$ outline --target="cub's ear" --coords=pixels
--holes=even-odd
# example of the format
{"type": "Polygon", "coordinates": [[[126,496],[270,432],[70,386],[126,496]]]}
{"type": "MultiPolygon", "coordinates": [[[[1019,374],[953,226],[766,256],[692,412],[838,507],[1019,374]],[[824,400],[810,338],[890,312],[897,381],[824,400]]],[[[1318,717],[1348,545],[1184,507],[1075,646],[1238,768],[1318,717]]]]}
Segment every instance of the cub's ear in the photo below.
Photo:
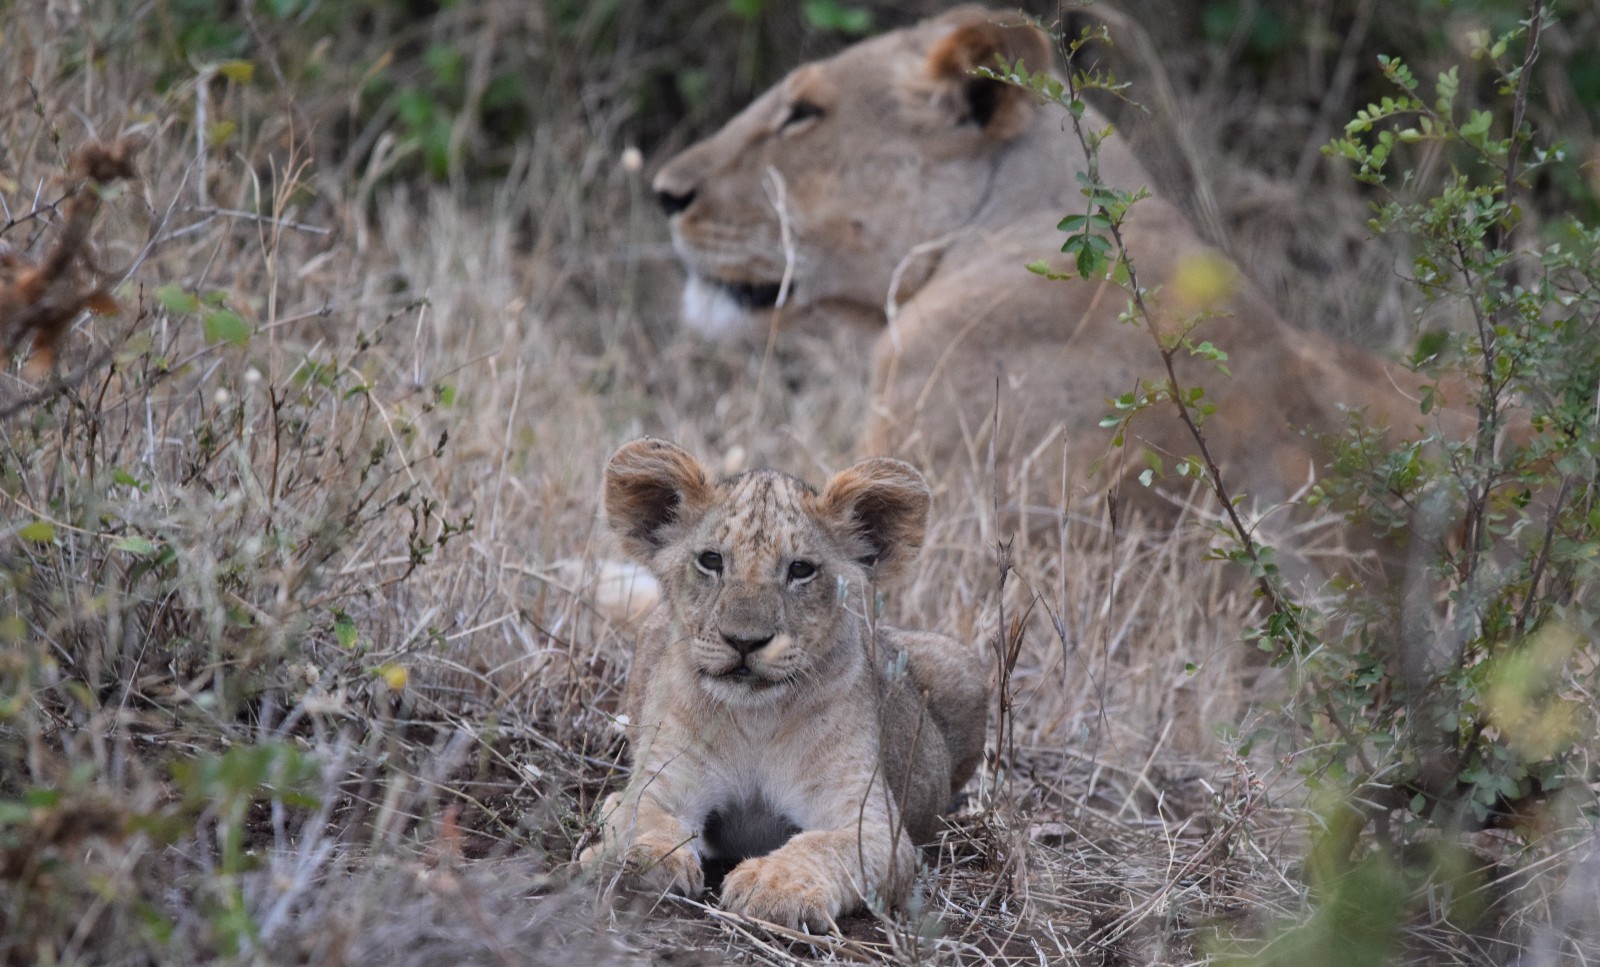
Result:
{"type": "Polygon", "coordinates": [[[871,458],[841,471],[830,480],[818,499],[820,512],[857,541],[860,561],[873,570],[876,580],[887,583],[901,575],[922,545],[931,498],[927,486],[919,472],[907,463],[887,458],[871,458]]]}
{"type": "Polygon", "coordinates": [[[620,539],[626,552],[640,562],[647,563],[668,540],[667,530],[705,511],[711,504],[714,491],[706,471],[694,457],[670,442],[649,438],[643,438],[624,445],[611,458],[605,470],[603,503],[607,522],[620,539]]]}
{"type": "Polygon", "coordinates": [[[974,8],[960,8],[939,19],[956,24],[954,30],[934,45],[926,63],[928,75],[953,96],[948,99],[960,113],[961,120],[975,123],[994,140],[1006,141],[1020,134],[1038,108],[1034,95],[1025,89],[971,74],[976,67],[999,68],[999,57],[1011,65],[1020,59],[1030,71],[1048,70],[1053,64],[1053,49],[1047,34],[1017,14],[1006,14],[974,8]]]}

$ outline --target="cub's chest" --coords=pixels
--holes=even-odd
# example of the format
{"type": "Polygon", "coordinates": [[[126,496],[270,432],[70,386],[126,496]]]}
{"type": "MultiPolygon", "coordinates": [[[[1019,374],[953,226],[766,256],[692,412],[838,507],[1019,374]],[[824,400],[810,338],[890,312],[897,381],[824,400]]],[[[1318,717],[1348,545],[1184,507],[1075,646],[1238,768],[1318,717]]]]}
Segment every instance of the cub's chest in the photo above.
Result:
{"type": "Polygon", "coordinates": [[[725,819],[749,813],[761,824],[763,814],[770,813],[804,830],[825,822],[834,802],[842,796],[861,795],[862,790],[854,788],[869,783],[879,747],[875,721],[856,722],[848,713],[820,711],[799,722],[780,717],[720,730],[708,747],[701,768],[700,812],[707,817],[720,812],[725,819]]]}

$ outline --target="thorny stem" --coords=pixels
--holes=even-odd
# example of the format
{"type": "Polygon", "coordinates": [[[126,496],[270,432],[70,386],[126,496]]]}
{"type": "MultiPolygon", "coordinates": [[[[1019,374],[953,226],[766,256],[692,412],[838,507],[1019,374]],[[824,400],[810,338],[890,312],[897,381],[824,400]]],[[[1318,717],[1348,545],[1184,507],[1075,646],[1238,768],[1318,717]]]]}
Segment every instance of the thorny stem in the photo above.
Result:
{"type": "Polygon", "coordinates": [[[1525,634],[1535,603],[1538,599],[1536,592],[1550,558],[1554,537],[1561,511],[1571,492],[1572,477],[1564,475],[1559,491],[1551,504],[1540,549],[1530,574],[1529,590],[1516,619],[1515,629],[1518,635],[1525,634]]]}
{"type": "MultiPolygon", "coordinates": [[[[1238,513],[1234,499],[1210,450],[1204,434],[1185,404],[1174,361],[1179,344],[1169,346],[1164,343],[1153,316],[1143,297],[1144,291],[1138,281],[1136,269],[1127,251],[1120,229],[1120,220],[1111,219],[1109,230],[1117,249],[1117,258],[1127,271],[1127,287],[1138,316],[1155,342],[1163,363],[1167,393],[1188,433],[1195,442],[1206,469],[1208,484],[1221,503],[1233,532],[1257,574],[1256,584],[1275,616],[1288,620],[1290,629],[1298,633],[1299,622],[1290,603],[1276,584],[1270,579],[1250,530],[1238,513]]],[[[1073,131],[1089,162],[1089,178],[1096,184],[1100,183],[1096,150],[1090,146],[1078,115],[1069,110],[1073,131]]],[[[1080,99],[1076,78],[1070,67],[1071,52],[1068,51],[1069,69],[1065,71],[1068,93],[1073,101],[1080,99]]]]}
{"type": "MultiPolygon", "coordinates": [[[[1504,185],[1503,199],[1509,207],[1517,181],[1517,169],[1523,141],[1521,136],[1533,63],[1537,59],[1544,12],[1543,0],[1533,0],[1531,13],[1528,23],[1528,42],[1523,62],[1519,72],[1512,108],[1513,112],[1510,130],[1510,147],[1503,173],[1504,185]]],[[[1508,231],[1502,224],[1496,231],[1496,248],[1503,248],[1508,231]]]]}
{"type": "MultiPolygon", "coordinates": [[[[1482,530],[1490,484],[1486,463],[1492,450],[1493,436],[1498,426],[1500,393],[1495,378],[1499,353],[1495,326],[1484,316],[1482,308],[1475,300],[1468,300],[1472,307],[1484,369],[1484,392],[1477,401],[1476,437],[1472,460],[1466,517],[1463,526],[1463,572],[1468,576],[1475,570],[1477,557],[1481,549],[1482,530]]],[[[1476,285],[1470,266],[1471,262],[1462,242],[1458,239],[1455,244],[1459,267],[1468,285],[1476,285]]]]}
{"type": "MultiPolygon", "coordinates": [[[[1479,349],[1484,369],[1482,392],[1478,397],[1475,440],[1471,460],[1466,512],[1462,527],[1462,558],[1458,570],[1463,580],[1470,583],[1486,545],[1489,498],[1495,486],[1493,453],[1494,439],[1502,422],[1503,394],[1511,378],[1497,376],[1501,352],[1496,322],[1509,311],[1503,301],[1491,310],[1496,318],[1487,318],[1479,301],[1469,299],[1478,333],[1479,349]]],[[[1515,262],[1510,253],[1513,203],[1519,186],[1518,167],[1525,138],[1522,134],[1533,64],[1537,60],[1544,15],[1544,0],[1533,0],[1529,17],[1527,47],[1518,73],[1513,100],[1508,152],[1501,173],[1502,182],[1501,199],[1505,212],[1488,233],[1486,256],[1506,255],[1497,273],[1510,289],[1516,282],[1515,262]]],[[[1459,237],[1454,243],[1459,269],[1470,290],[1481,287],[1465,245],[1459,237]]],[[[1527,607],[1535,598],[1531,592],[1518,621],[1519,627],[1527,616],[1527,607]]],[[[1534,573],[1542,569],[1542,555],[1534,573]]]]}

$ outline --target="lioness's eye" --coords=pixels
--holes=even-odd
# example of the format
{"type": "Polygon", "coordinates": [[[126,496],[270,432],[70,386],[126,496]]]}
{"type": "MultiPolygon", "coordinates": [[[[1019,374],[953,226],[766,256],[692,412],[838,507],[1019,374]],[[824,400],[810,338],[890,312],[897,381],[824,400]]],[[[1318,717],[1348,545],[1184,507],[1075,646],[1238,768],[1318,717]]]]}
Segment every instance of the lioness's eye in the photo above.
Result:
{"type": "Polygon", "coordinates": [[[824,113],[823,109],[814,103],[803,100],[799,100],[791,104],[788,113],[780,126],[780,130],[785,129],[811,119],[821,117],[824,113]]]}
{"type": "Polygon", "coordinates": [[[789,565],[788,574],[790,579],[797,582],[807,581],[815,576],[818,568],[810,562],[802,560],[795,560],[789,565]]]}
{"type": "Polygon", "coordinates": [[[700,553],[695,560],[697,567],[705,573],[720,573],[723,568],[723,559],[721,554],[712,550],[707,550],[700,553]]]}

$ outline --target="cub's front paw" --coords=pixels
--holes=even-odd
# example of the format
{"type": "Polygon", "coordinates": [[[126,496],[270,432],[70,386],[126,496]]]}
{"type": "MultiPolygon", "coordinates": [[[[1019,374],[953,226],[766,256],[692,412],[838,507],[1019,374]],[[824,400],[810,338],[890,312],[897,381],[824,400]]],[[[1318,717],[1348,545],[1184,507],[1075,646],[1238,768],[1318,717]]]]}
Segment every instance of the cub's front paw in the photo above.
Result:
{"type": "Polygon", "coordinates": [[[727,910],[795,929],[805,926],[817,933],[827,931],[837,916],[844,912],[848,888],[837,883],[814,865],[783,856],[781,851],[744,861],[727,874],[721,889],[721,905],[727,910]]]}
{"type": "Polygon", "coordinates": [[[704,878],[701,864],[690,843],[662,836],[646,835],[638,838],[626,849],[624,863],[627,876],[641,889],[657,893],[673,892],[690,898],[698,897],[703,890],[704,878]]]}

